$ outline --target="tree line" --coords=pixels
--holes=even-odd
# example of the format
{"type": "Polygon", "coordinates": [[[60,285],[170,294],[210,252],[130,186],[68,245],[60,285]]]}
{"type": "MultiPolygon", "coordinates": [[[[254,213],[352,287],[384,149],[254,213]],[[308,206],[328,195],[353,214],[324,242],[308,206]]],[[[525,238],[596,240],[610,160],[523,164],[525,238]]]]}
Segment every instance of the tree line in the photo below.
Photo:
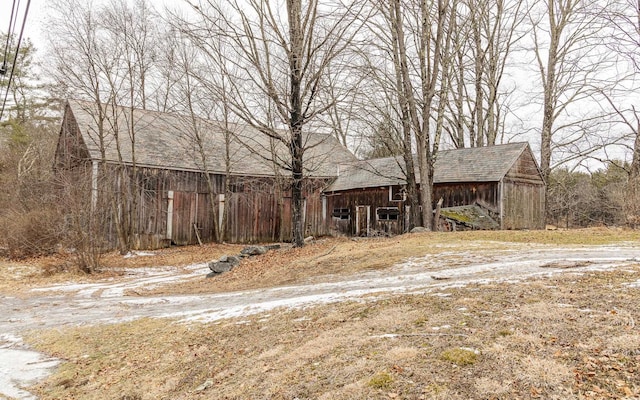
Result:
{"type": "MultiPolygon", "coordinates": [[[[155,9],[148,0],[89,2],[74,0],[51,0],[46,28],[50,41],[41,51],[46,67],[48,88],[41,88],[27,61],[33,56],[33,45],[26,46],[19,68],[26,79],[16,81],[7,118],[2,121],[3,156],[20,159],[2,163],[3,186],[18,176],[28,186],[49,175],[38,171],[29,177],[13,168],[47,169],[39,161],[50,159],[57,125],[48,118],[56,113],[51,100],[73,98],[89,101],[99,109],[97,124],[105,130],[117,125],[116,105],[128,107],[130,115],[140,109],[183,114],[185,138],[205,173],[210,169],[199,151],[207,140],[207,129],[198,122],[203,118],[217,123],[234,141],[234,123],[249,125],[268,138],[268,144],[288,148],[288,158],[274,160],[274,171],[284,171],[282,188],[292,192],[293,243],[303,245],[302,199],[306,144],[304,131],[327,131],[362,157],[399,155],[407,184],[407,204],[411,206],[410,226],[433,227],[433,168],[440,149],[482,146],[528,139],[539,153],[540,169],[549,186],[547,197],[549,221],[558,220],[556,198],[564,172],[572,177],[598,165],[608,171],[615,159],[625,177],[617,223],[635,223],[640,212],[635,205],[640,185],[640,115],[636,107],[640,38],[638,3],[631,0],[451,0],[189,0],[179,8],[155,9]]],[[[133,225],[125,212],[117,220],[122,252],[130,248],[133,225]]],[[[134,118],[123,132],[134,155],[136,144],[134,118]]],[[[573,226],[594,223],[590,218],[570,222],[573,226]]],[[[234,155],[225,154],[227,172],[234,155]]],[[[112,198],[113,210],[124,199],[112,198]]],[[[217,240],[223,240],[225,232],[216,232],[217,240]]]]}

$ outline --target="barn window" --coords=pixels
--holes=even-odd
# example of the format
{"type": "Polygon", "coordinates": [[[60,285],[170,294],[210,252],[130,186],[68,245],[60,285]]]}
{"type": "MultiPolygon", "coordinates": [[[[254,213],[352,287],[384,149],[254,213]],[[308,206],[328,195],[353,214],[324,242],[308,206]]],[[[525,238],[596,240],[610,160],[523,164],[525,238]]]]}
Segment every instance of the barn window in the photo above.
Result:
{"type": "Polygon", "coordinates": [[[350,217],[350,209],[348,208],[334,208],[332,215],[335,218],[342,220],[348,220],[350,217]]]}
{"type": "Polygon", "coordinates": [[[394,207],[382,207],[376,209],[377,219],[381,221],[394,221],[398,220],[400,214],[400,210],[398,208],[394,207]]]}

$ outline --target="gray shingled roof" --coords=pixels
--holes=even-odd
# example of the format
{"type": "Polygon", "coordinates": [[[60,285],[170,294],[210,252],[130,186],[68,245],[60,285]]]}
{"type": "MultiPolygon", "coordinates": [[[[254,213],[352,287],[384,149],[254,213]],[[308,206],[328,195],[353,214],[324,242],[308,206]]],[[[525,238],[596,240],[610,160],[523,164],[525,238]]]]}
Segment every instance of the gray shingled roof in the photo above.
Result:
{"type": "MultiPolygon", "coordinates": [[[[437,156],[434,174],[434,183],[490,182],[497,182],[501,180],[528,146],[525,142],[491,146],[439,151],[437,156]]],[[[370,160],[360,161],[341,166],[340,173],[336,179],[325,191],[329,192],[361,188],[405,184],[404,163],[401,157],[390,157],[370,160]]],[[[420,179],[416,164],[416,177],[419,183],[420,179]]]]}
{"type": "MultiPolygon", "coordinates": [[[[133,113],[135,137],[135,151],[136,163],[140,166],[192,171],[202,171],[204,165],[193,137],[194,128],[190,118],[180,115],[135,109],[133,113]]],[[[231,167],[233,175],[269,176],[274,174],[271,152],[272,141],[265,135],[246,125],[230,124],[228,129],[233,132],[230,143],[231,167]]],[[[307,175],[317,177],[335,177],[337,172],[336,164],[353,162],[357,159],[331,135],[315,133],[305,134],[305,145],[304,164],[307,175]]],[[[118,120],[117,126],[107,121],[107,131],[104,137],[106,160],[114,162],[118,162],[118,156],[115,137],[120,138],[120,149],[124,163],[132,163],[131,142],[127,127],[130,116],[130,108],[118,107],[110,112],[118,118],[109,118],[108,121],[118,120]]],[[[201,119],[196,122],[197,129],[204,139],[207,169],[212,172],[223,173],[225,169],[224,157],[225,151],[224,128],[219,122],[201,119]]],[[[93,103],[70,100],[68,104],[76,120],[83,139],[93,159],[100,159],[100,150],[96,107],[93,103]]],[[[278,162],[285,163],[290,162],[287,148],[279,142],[275,144],[278,162]]]]}

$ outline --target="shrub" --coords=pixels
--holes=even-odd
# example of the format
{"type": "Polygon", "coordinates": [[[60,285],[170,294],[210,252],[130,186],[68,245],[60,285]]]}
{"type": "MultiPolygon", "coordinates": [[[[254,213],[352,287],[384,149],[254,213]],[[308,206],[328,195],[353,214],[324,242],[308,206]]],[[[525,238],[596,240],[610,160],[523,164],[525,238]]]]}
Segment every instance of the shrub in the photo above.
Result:
{"type": "Polygon", "coordinates": [[[4,217],[0,217],[0,234],[5,238],[5,242],[8,255],[12,258],[21,258],[39,256],[51,254],[55,252],[61,240],[60,234],[61,218],[57,211],[45,209],[20,212],[18,211],[9,211],[4,217]]]}

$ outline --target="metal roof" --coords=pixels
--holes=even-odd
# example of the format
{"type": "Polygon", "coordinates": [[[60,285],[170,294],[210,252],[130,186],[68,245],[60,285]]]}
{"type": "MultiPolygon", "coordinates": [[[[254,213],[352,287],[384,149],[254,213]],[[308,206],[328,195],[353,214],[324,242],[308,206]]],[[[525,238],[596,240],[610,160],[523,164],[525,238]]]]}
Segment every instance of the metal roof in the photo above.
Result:
{"type": "MultiPolygon", "coordinates": [[[[132,110],[127,107],[106,107],[108,115],[104,125],[103,146],[100,146],[100,135],[98,131],[97,107],[94,103],[70,100],[68,104],[92,159],[101,160],[100,148],[104,146],[106,161],[119,162],[118,146],[123,162],[129,164],[133,162],[129,120],[133,120],[135,139],[135,162],[140,166],[192,171],[203,171],[205,162],[210,173],[225,173],[225,132],[229,131],[229,152],[231,164],[231,173],[235,175],[266,176],[274,175],[273,153],[270,149],[275,148],[276,159],[280,165],[280,172],[286,172],[291,162],[287,147],[281,142],[269,139],[266,135],[247,125],[229,124],[225,127],[222,123],[203,119],[193,121],[189,116],[137,109],[132,110]],[[204,161],[195,139],[196,132],[202,137],[204,161]]],[[[353,162],[357,158],[330,134],[308,133],[304,135],[304,166],[306,175],[317,177],[335,177],[337,173],[336,164],[353,162]]],[[[280,131],[284,136],[287,131],[280,131]]]]}
{"type": "MultiPolygon", "coordinates": [[[[528,147],[527,142],[521,142],[490,146],[438,151],[436,160],[434,175],[434,183],[492,182],[499,182],[528,147]]],[[[361,188],[405,184],[404,162],[401,156],[360,161],[340,166],[340,174],[325,191],[329,192],[361,188]]],[[[417,161],[414,157],[417,181],[420,182],[420,176],[417,166],[417,161]]]]}

